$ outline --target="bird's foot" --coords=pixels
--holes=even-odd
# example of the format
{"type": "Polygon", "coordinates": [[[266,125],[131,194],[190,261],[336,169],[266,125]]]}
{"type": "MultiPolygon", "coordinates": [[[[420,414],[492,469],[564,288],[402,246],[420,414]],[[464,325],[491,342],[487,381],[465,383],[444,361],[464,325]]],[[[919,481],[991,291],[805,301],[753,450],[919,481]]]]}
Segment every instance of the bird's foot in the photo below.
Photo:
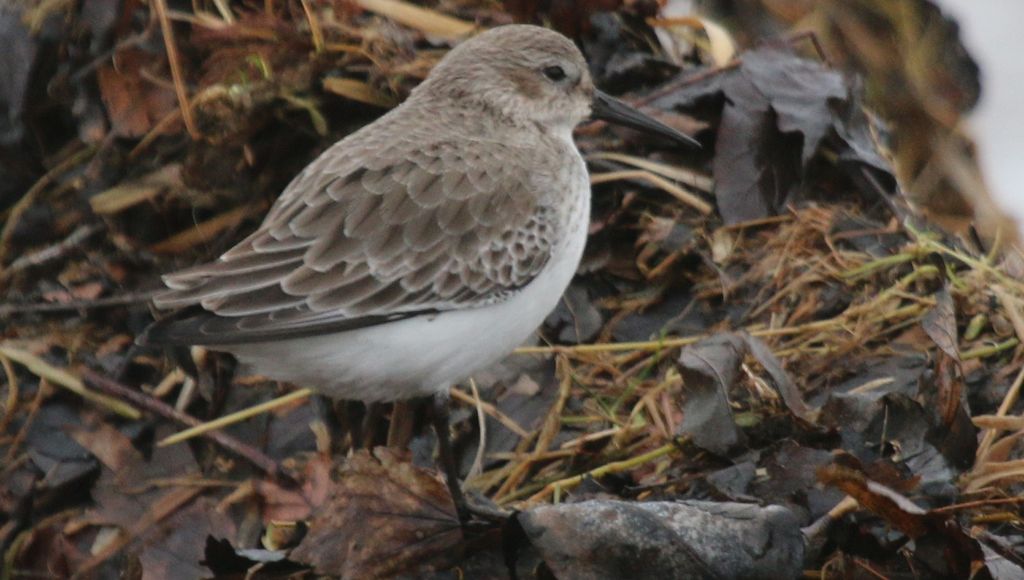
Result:
{"type": "Polygon", "coordinates": [[[460,484],[449,432],[449,402],[446,392],[432,397],[430,415],[438,443],[438,461],[445,476],[446,483],[453,501],[457,516],[463,528],[474,527],[478,524],[492,525],[506,520],[510,515],[488,499],[476,494],[471,499],[464,493],[460,484]]]}

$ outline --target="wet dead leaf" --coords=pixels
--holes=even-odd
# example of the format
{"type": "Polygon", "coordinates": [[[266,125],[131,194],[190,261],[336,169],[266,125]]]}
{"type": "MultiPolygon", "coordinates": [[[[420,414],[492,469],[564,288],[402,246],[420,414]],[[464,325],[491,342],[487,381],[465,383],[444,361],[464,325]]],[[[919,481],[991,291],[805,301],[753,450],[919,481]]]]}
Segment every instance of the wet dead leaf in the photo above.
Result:
{"type": "Polygon", "coordinates": [[[289,556],[292,560],[314,566],[319,573],[338,575],[344,578],[360,578],[423,574],[429,571],[447,568],[457,559],[462,539],[461,529],[446,487],[434,474],[411,464],[407,456],[386,448],[376,448],[372,453],[361,451],[351,456],[343,468],[326,504],[314,514],[308,534],[289,556]]]}
{"type": "MultiPolygon", "coordinates": [[[[148,459],[135,450],[124,450],[124,455],[112,463],[117,469],[104,469],[92,491],[98,506],[90,516],[94,522],[130,528],[141,520],[151,507],[176,490],[173,486],[169,489],[160,486],[159,482],[171,479],[185,480],[198,474],[199,468],[187,446],[155,447],[152,456],[148,459]]],[[[118,438],[111,434],[109,438],[115,442],[118,438]]],[[[100,439],[93,436],[94,446],[100,439]]],[[[83,437],[88,444],[90,437],[83,437]]],[[[120,446],[123,442],[117,441],[115,445],[120,446]]]]}
{"type": "Polygon", "coordinates": [[[744,439],[734,420],[728,396],[728,392],[736,382],[745,351],[744,343],[737,335],[725,334],[702,341],[682,351],[677,362],[677,367],[684,383],[685,402],[683,408],[683,420],[678,429],[678,433],[690,435],[695,445],[724,456],[744,439]]]}
{"type": "Polygon", "coordinates": [[[819,61],[803,58],[783,46],[767,46],[742,53],[739,67],[724,70],[709,80],[656,99],[653,104],[667,108],[691,109],[698,101],[717,100],[721,105],[721,122],[718,128],[713,169],[718,210],[727,224],[733,224],[779,214],[800,189],[811,161],[826,143],[838,149],[839,162],[845,167],[866,166],[878,171],[887,185],[892,182],[890,166],[880,155],[867,128],[868,124],[856,87],[849,84],[840,72],[830,69],[819,61]]]}

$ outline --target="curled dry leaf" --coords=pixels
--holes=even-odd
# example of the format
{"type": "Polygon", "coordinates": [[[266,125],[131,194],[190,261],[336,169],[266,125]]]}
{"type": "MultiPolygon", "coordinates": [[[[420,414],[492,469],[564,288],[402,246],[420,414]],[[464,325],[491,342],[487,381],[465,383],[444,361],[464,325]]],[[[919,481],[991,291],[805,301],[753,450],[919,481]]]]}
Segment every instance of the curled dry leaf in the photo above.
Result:
{"type": "Polygon", "coordinates": [[[735,334],[720,334],[683,349],[677,362],[677,368],[683,379],[686,396],[683,421],[677,432],[690,435],[696,445],[718,454],[724,454],[743,440],[743,434],[735,423],[727,394],[739,378],[739,370],[745,356],[750,353],[764,368],[771,378],[772,385],[792,414],[807,423],[814,423],[818,412],[806,405],[799,390],[770,349],[763,341],[744,332],[735,334]]]}
{"type": "Polygon", "coordinates": [[[683,420],[678,429],[678,433],[690,435],[696,445],[718,454],[725,454],[743,440],[743,434],[735,423],[728,397],[728,391],[736,381],[744,354],[744,345],[737,335],[723,334],[711,338],[684,349],[677,360],[677,367],[683,380],[686,397],[683,420]]]}

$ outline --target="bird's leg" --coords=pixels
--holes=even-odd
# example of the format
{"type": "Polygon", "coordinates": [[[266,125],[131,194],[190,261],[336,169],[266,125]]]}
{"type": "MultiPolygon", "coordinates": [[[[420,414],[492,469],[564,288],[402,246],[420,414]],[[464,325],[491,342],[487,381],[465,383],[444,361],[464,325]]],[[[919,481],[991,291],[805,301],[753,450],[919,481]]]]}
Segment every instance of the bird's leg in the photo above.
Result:
{"type": "Polygon", "coordinates": [[[393,448],[408,448],[413,437],[415,425],[415,420],[417,415],[416,411],[423,407],[412,401],[396,401],[393,405],[390,421],[388,427],[386,446],[393,448]]]}
{"type": "Polygon", "coordinates": [[[362,447],[368,450],[372,450],[379,440],[378,434],[384,414],[384,404],[375,402],[366,404],[366,411],[362,425],[362,434],[361,439],[362,447]]]}
{"type": "Polygon", "coordinates": [[[454,504],[460,522],[464,525],[470,520],[470,512],[459,482],[458,473],[450,438],[449,415],[449,397],[446,391],[434,395],[431,399],[430,417],[438,442],[439,461],[445,474],[446,482],[454,504]]]}
{"type": "Polygon", "coordinates": [[[362,424],[367,410],[364,404],[353,401],[344,401],[344,413],[345,429],[349,436],[349,447],[352,451],[363,447],[363,435],[362,424]]]}

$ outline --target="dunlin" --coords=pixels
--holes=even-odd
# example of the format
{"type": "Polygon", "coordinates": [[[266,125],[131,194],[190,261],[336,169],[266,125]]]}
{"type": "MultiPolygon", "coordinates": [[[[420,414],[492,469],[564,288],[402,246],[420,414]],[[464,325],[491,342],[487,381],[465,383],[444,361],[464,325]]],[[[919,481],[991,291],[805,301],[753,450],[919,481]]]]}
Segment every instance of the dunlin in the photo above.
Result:
{"type": "MultiPolygon", "coordinates": [[[[267,377],[310,387],[328,396],[374,403],[447,393],[449,386],[503,357],[528,338],[558,302],[578,266],[586,240],[590,210],[590,185],[585,164],[572,139],[573,128],[589,116],[656,133],[691,146],[693,140],[595,89],[582,54],[570,40],[555,32],[534,26],[512,25],[486,31],[454,48],[399,107],[329,148],[290,183],[256,231],[213,262],[166,275],[168,290],[154,299],[158,307],[184,309],[153,324],[140,340],[145,344],[202,345],[230,353],[267,377]]],[[[451,465],[446,465],[448,481],[461,516],[464,511],[451,465]]],[[[448,437],[445,416],[438,437],[444,462],[448,437]]]]}

